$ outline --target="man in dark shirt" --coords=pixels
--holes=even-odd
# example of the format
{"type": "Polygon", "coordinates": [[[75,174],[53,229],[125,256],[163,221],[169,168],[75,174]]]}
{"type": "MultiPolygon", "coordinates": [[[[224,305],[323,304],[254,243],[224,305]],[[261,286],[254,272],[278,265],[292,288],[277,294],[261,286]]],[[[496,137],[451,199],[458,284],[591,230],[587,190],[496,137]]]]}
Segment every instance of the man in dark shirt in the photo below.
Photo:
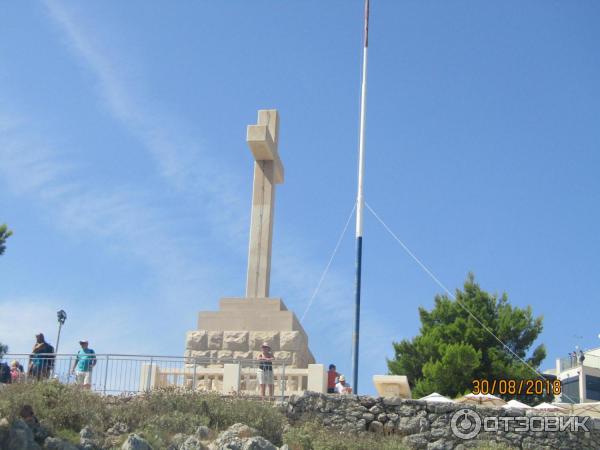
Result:
{"type": "Polygon", "coordinates": [[[36,343],[33,348],[32,353],[30,356],[29,369],[29,375],[39,380],[43,378],[48,378],[53,368],[55,355],[53,355],[55,348],[46,342],[43,333],[38,333],[36,336],[36,343]]]}

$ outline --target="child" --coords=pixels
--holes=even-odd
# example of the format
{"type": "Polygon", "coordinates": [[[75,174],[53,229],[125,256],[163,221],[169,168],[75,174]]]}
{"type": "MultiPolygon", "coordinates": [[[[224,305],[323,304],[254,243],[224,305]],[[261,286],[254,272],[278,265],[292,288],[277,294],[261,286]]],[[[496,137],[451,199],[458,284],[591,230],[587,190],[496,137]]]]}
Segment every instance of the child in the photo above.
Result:
{"type": "Polygon", "coordinates": [[[10,368],[11,379],[12,383],[15,383],[19,381],[23,378],[24,372],[23,366],[18,362],[18,361],[14,360],[11,363],[11,370],[10,368]]]}

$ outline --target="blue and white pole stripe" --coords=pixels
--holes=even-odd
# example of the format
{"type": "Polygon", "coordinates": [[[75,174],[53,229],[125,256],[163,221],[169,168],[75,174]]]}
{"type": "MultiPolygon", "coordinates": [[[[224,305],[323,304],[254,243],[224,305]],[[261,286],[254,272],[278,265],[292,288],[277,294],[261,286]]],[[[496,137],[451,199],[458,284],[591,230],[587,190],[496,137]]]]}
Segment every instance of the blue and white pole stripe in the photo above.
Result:
{"type": "Polygon", "coordinates": [[[353,338],[353,355],[352,366],[353,378],[352,386],[354,394],[358,392],[359,339],[360,323],[360,310],[362,255],[363,213],[364,205],[363,186],[364,164],[365,134],[366,97],[368,41],[369,7],[369,0],[365,0],[364,23],[364,34],[363,57],[360,111],[359,149],[358,168],[358,181],[356,227],[356,274],[355,297],[355,314],[353,338]]]}

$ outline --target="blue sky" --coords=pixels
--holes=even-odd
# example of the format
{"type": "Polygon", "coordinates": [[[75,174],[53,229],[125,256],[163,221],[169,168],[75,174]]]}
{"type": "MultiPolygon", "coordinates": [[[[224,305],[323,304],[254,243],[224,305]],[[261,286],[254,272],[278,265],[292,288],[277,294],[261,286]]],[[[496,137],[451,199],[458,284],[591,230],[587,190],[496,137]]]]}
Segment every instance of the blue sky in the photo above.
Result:
{"type": "MultiPolygon", "coordinates": [[[[336,243],[355,199],[363,1],[239,2],[5,2],[0,9],[0,219],[15,231],[0,262],[0,339],[17,352],[29,352],[35,332],[45,331],[54,342],[56,309],[64,308],[69,314],[60,350],[75,351],[77,338],[87,335],[97,352],[182,354],[185,332],[195,328],[198,310],[214,310],[220,297],[244,295],[253,159],[245,143],[245,126],[255,122],[257,108],[278,108],[281,115],[280,153],[286,170],[285,184],[278,186],[271,290],[301,317],[336,243]]],[[[367,202],[450,290],[460,287],[470,270],[485,290],[508,293],[511,302],[545,317],[541,340],[549,349],[544,368],[576,346],[599,347],[598,259],[600,106],[599,4],[593,1],[465,2],[373,0],[371,9],[365,188],[367,202]]],[[[369,213],[365,218],[364,243],[361,391],[372,392],[371,375],[386,372],[385,358],[392,355],[391,341],[414,336],[419,328],[417,306],[430,307],[439,289],[369,213]]],[[[341,371],[350,373],[354,266],[353,223],[304,322],[313,352],[323,363],[336,362],[341,371]]]]}

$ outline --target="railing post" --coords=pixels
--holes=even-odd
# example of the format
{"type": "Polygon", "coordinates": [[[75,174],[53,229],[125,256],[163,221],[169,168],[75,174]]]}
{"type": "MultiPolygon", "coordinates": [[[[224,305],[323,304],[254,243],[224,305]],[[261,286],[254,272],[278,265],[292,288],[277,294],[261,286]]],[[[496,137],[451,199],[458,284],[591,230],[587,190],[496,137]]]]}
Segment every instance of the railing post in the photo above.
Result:
{"type": "Polygon", "coordinates": [[[104,375],[104,377],[103,394],[106,395],[107,385],[108,368],[109,364],[109,356],[107,353],[106,358],[104,375]]]}
{"type": "Polygon", "coordinates": [[[152,370],[153,366],[153,357],[150,357],[150,363],[148,367],[148,371],[146,383],[146,391],[149,392],[151,387],[152,370]]]}
{"type": "Polygon", "coordinates": [[[71,369],[73,366],[73,359],[70,355],[67,368],[67,372],[66,383],[69,384],[70,384],[71,378],[71,369]]]}

